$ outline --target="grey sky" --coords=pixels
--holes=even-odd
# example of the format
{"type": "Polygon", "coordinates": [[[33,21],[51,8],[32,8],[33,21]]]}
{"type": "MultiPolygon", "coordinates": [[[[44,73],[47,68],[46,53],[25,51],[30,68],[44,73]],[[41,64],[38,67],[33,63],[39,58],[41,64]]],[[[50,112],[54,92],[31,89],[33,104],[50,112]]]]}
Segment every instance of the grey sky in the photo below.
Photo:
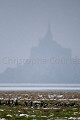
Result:
{"type": "Polygon", "coordinates": [[[0,72],[4,71],[7,67],[15,66],[14,64],[10,65],[11,64],[5,64],[1,61],[4,57],[17,58],[15,57],[22,58],[28,58],[30,55],[30,51],[32,47],[33,46],[37,46],[39,42],[40,38],[44,38],[42,37],[46,35],[48,23],[49,21],[51,24],[51,28],[53,36],[53,39],[57,41],[59,43],[64,47],[69,47],[72,49],[73,55],[74,56],[79,56],[80,58],[80,0],[0,0],[0,72]]]}

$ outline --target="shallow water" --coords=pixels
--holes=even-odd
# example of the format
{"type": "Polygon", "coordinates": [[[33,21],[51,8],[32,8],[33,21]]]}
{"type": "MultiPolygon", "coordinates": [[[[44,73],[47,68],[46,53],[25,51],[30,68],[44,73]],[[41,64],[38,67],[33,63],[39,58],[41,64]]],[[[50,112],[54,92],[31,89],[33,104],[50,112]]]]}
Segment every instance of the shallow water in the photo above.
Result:
{"type": "Polygon", "coordinates": [[[25,84],[27,83],[18,84],[14,83],[16,84],[0,84],[0,91],[80,91],[80,84],[25,84]]]}

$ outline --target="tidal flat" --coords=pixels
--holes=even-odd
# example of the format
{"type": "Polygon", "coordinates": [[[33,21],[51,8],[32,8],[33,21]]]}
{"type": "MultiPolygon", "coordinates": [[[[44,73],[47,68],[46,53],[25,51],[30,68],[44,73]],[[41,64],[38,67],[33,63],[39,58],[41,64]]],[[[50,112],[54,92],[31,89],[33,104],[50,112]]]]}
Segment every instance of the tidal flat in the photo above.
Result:
{"type": "Polygon", "coordinates": [[[56,92],[31,92],[33,91],[29,92],[23,91],[22,92],[16,91],[15,92],[11,91],[12,92],[8,91],[7,92],[3,91],[3,93],[1,90],[0,95],[0,120],[80,120],[80,92],[78,91],[74,92],[70,91],[56,92]]]}

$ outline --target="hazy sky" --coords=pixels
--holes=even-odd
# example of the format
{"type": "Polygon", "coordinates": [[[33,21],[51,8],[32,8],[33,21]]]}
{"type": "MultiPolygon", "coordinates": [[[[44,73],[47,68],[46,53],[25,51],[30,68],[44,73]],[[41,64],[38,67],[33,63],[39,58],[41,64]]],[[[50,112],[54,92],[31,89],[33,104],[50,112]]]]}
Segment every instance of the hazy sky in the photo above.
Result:
{"type": "Polygon", "coordinates": [[[23,58],[21,59],[28,58],[30,55],[30,51],[32,47],[33,46],[37,46],[41,37],[42,39],[45,35],[47,31],[48,21],[51,25],[51,28],[53,36],[53,40],[57,41],[59,43],[64,47],[72,48],[73,56],[79,56],[80,58],[80,0],[0,0],[0,72],[4,71],[7,67],[13,67],[16,65],[14,64],[5,64],[4,59],[6,57],[13,58],[23,58]]]}

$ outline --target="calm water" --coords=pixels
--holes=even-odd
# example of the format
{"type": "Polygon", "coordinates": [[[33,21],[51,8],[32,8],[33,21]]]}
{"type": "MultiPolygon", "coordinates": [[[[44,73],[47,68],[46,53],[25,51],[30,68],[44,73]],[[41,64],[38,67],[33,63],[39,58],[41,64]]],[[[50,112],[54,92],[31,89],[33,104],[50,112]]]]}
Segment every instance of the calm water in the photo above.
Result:
{"type": "Polygon", "coordinates": [[[25,84],[0,84],[0,91],[80,91],[80,84],[29,84],[23,83],[25,84]]]}

